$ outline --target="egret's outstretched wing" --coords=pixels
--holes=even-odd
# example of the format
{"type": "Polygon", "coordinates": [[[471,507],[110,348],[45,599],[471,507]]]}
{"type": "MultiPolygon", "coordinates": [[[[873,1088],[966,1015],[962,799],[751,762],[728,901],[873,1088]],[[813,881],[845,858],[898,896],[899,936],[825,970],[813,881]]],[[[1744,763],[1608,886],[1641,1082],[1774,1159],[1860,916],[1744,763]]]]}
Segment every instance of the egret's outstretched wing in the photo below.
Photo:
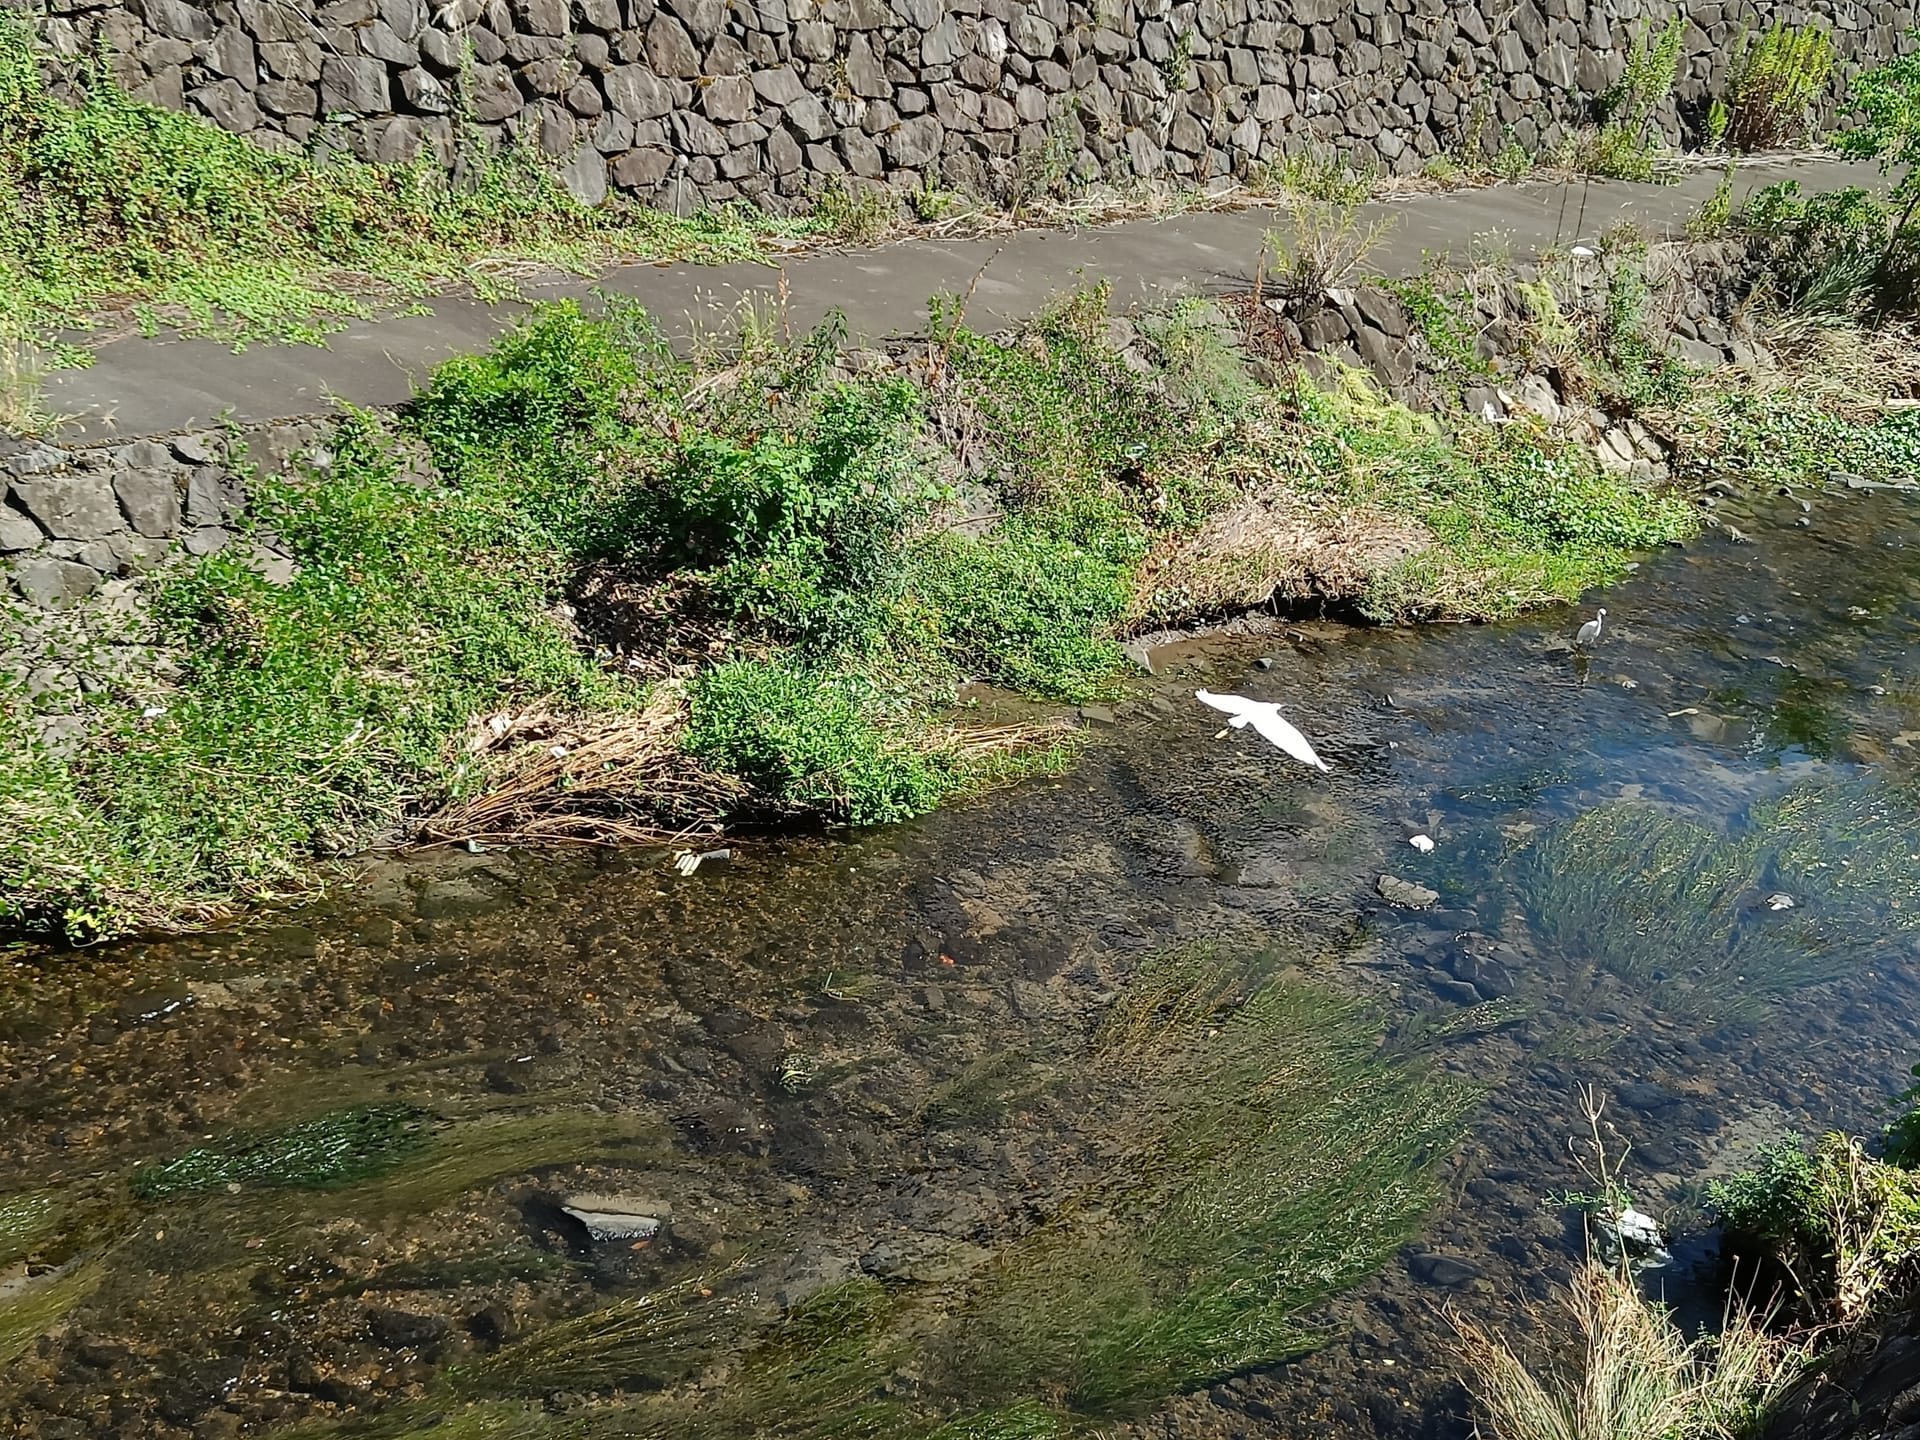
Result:
{"type": "Polygon", "coordinates": [[[1196,698],[1204,704],[1234,716],[1255,716],[1271,708],[1259,702],[1235,695],[1210,692],[1203,689],[1196,692],[1196,698]]]}
{"type": "Polygon", "coordinates": [[[1275,711],[1255,717],[1251,722],[1254,729],[1265,738],[1297,760],[1324,771],[1329,771],[1330,767],[1318,756],[1311,744],[1299,730],[1275,711]]]}

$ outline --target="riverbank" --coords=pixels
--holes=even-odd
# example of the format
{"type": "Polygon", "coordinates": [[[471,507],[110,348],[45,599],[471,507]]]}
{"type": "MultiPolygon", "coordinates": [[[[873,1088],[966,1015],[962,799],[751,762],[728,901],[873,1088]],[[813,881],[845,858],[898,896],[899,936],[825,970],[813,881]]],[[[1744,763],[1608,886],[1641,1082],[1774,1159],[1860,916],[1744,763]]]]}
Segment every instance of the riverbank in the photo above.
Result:
{"type": "MultiPolygon", "coordinates": [[[[1904,475],[1912,427],[1862,411],[1859,393],[1790,394],[1751,327],[1729,329],[1745,251],[1728,243],[1651,249],[1633,233],[1530,270],[1478,269],[1354,291],[1339,260],[1307,251],[1314,224],[1358,234],[1351,207],[1304,216],[1291,256],[1240,298],[1116,316],[1097,287],[1011,333],[968,329],[965,296],[936,304],[934,337],[888,350],[846,350],[836,326],[790,337],[779,314],[752,317],[732,343],[682,359],[647,314],[611,298],[602,314],[556,305],[485,355],[447,362],[402,409],[304,430],[279,473],[251,472],[218,433],[137,445],[143,458],[16,447],[12,490],[34,542],[13,563],[31,611],[3,789],[12,824],[0,865],[13,924],[81,939],[217,919],[238,905],[306,893],[326,858],[412,842],[689,841],[734,827],[895,822],[952,797],[1065,764],[1081,739],[1056,719],[983,724],[951,706],[979,682],[1095,715],[1125,697],[1128,635],[1255,608],[1330,607],[1366,621],[1485,620],[1575,598],[1702,523],[1688,488],[1761,461],[1784,474],[1846,466],[1864,484],[1904,475]]],[[[1829,375],[1854,342],[1841,329],[1799,343],[1829,375]]]]}

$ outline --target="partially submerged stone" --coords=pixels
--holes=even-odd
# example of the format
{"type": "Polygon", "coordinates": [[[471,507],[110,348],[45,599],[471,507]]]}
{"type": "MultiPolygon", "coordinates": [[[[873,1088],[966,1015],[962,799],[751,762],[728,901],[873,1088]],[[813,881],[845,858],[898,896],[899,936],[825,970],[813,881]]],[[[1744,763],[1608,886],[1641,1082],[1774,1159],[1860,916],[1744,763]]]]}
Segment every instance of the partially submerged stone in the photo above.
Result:
{"type": "Polygon", "coordinates": [[[1380,896],[1390,904],[1410,909],[1425,909],[1435,904],[1439,898],[1438,892],[1391,875],[1381,875],[1376,882],[1376,889],[1380,896]]]}
{"type": "Polygon", "coordinates": [[[659,1199],[626,1194],[583,1192],[567,1196],[561,1204],[562,1211],[585,1226],[591,1238],[597,1242],[639,1241],[654,1238],[671,1219],[671,1205],[659,1199]]]}

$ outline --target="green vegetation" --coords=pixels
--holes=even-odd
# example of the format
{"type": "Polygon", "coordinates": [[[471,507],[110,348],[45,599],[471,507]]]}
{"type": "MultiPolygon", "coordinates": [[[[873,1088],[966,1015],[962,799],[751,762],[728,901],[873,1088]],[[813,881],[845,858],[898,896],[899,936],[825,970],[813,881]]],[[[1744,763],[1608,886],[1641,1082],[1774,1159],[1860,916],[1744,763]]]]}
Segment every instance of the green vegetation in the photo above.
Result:
{"type": "Polygon", "coordinates": [[[1888,175],[1900,172],[1890,194],[1899,214],[1894,230],[1903,231],[1920,203],[1920,54],[1907,54],[1854,78],[1847,95],[1856,123],[1832,136],[1833,148],[1848,158],[1877,160],[1888,175]]]}
{"type": "Polygon", "coordinates": [[[1893,217],[1886,203],[1861,188],[1847,188],[1803,198],[1796,181],[1783,181],[1756,191],[1732,217],[1732,227],[1748,239],[1748,270],[1769,301],[1781,309],[1808,314],[1858,317],[1878,308],[1889,271],[1893,217]]]}
{"type": "Polygon", "coordinates": [[[1360,597],[1364,610],[1383,620],[1509,615],[1557,596],[1569,598],[1618,574],[1633,550],[1667,542],[1691,531],[1695,519],[1678,496],[1652,495],[1604,471],[1585,446],[1526,428],[1467,421],[1450,435],[1434,422],[1382,397],[1355,376],[1332,394],[1303,387],[1296,400],[1308,421],[1296,461],[1304,467],[1303,490],[1420,521],[1433,542],[1374,575],[1360,597]]]}
{"type": "Polygon", "coordinates": [[[1719,1440],[1754,1434],[1772,1405],[1800,1373],[1806,1356],[1802,1347],[1767,1335],[1761,1318],[1735,1304],[1719,1332],[1691,1339],[1666,1306],[1645,1299],[1631,1273],[1589,1262],[1577,1270],[1565,1297],[1571,1318],[1573,1362],[1531,1367],[1506,1338],[1466,1318],[1455,1319],[1459,1351],[1487,1440],[1719,1440]]]}
{"type": "Polygon", "coordinates": [[[1715,102],[1708,121],[1708,149],[1723,146],[1738,154],[1772,150],[1803,140],[1808,130],[1811,109],[1824,92],[1836,64],[1833,43],[1826,31],[1776,21],[1756,40],[1750,32],[1742,33],[1730,71],[1726,99],[1715,102]]]}
{"type": "Polygon", "coordinates": [[[1690,407],[1681,434],[1679,462],[1688,477],[1703,479],[1716,475],[1767,487],[1804,484],[1809,480],[1852,475],[1878,482],[1902,481],[1920,470],[1920,420],[1905,410],[1864,421],[1835,410],[1801,389],[1756,393],[1729,391],[1707,393],[1690,407]]]}
{"type": "Polygon", "coordinates": [[[1381,1055],[1377,1019],[1360,1005],[1294,979],[1274,956],[1228,956],[1196,946],[1151,957],[1080,1053],[1055,1074],[1082,1124],[1115,1158],[1094,1184],[1062,1198],[1050,1217],[951,1280],[884,1283],[860,1275],[828,1286],[771,1319],[738,1267],[709,1272],[551,1324],[446,1376],[425,1400],[358,1423],[343,1434],[412,1435],[431,1415],[439,1433],[824,1440],[1024,1440],[1094,1433],[1174,1393],[1309,1349],[1323,1338],[1298,1317],[1376,1266],[1404,1240],[1434,1194],[1432,1166],[1456,1144],[1474,1093],[1429,1074],[1422,1060],[1381,1055]],[[566,1392],[599,1396],[596,1406],[555,1414],[507,1398],[566,1392]]]}
{"type": "Polygon", "coordinates": [[[1687,21],[1684,15],[1674,15],[1655,33],[1646,21],[1639,28],[1620,79],[1598,102],[1601,122],[1577,136],[1569,149],[1568,164],[1578,171],[1604,178],[1649,182],[1660,177],[1658,164],[1664,153],[1664,144],[1654,121],[1655,113],[1673,92],[1687,21]]]}
{"type": "Polygon", "coordinates": [[[1600,805],[1544,837],[1514,860],[1515,885],[1534,922],[1550,938],[1654,994],[1661,1003],[1683,1013],[1730,1020],[1758,1018],[1769,1004],[1860,964],[1920,923],[1920,886],[1909,860],[1912,828],[1920,816],[1911,793],[1869,780],[1797,787],[1751,809],[1734,835],[1721,835],[1668,811],[1631,804],[1600,805]],[[1755,891],[1763,886],[1786,891],[1800,903],[1791,912],[1773,912],[1756,904],[1755,891]]]}
{"type": "Polygon", "coordinates": [[[1920,1174],[1868,1155],[1856,1139],[1829,1133],[1809,1153],[1795,1136],[1762,1148],[1754,1168],[1708,1186],[1708,1197],[1737,1252],[1779,1267],[1792,1288],[1792,1300],[1801,1319],[1810,1324],[1856,1324],[1905,1291],[1920,1274],[1920,1174]]]}
{"type": "Polygon", "coordinates": [[[1432,270],[1413,280],[1384,280],[1381,285],[1400,300],[1413,330],[1419,335],[1443,373],[1456,381],[1492,374],[1492,367],[1476,354],[1476,331],[1469,318],[1473,312],[1473,297],[1460,276],[1432,270]]]}
{"type": "Polygon", "coordinates": [[[176,675],[130,677],[90,698],[85,743],[58,749],[34,743],[29,695],[0,693],[11,735],[0,756],[0,919],[81,939],[208,918],[235,902],[300,893],[316,860],[403,838],[664,838],[697,824],[761,818],[871,823],[920,814],[950,795],[1061,763],[1057,731],[951,728],[938,722],[962,682],[979,677],[1045,699],[1079,702],[1115,694],[1126,629],[1319,585],[1385,619],[1508,614],[1616,575],[1632,549],[1687,533],[1687,507],[1606,474],[1583,447],[1526,429],[1421,419],[1352,373],[1331,393],[1250,365],[1218,310],[1193,301],[1116,331],[1097,290],[1072,300],[1013,337],[987,338],[944,318],[928,378],[839,376],[836,326],[788,346],[748,330],[735,353],[684,362],[630,303],[547,308],[488,353],[447,362],[400,417],[344,416],[323,469],[255,483],[241,541],[154,575],[145,639],[185,659],[176,675]],[[1289,514],[1307,502],[1360,538],[1335,557],[1288,550],[1289,514]]]}
{"type": "Polygon", "coordinates": [[[426,1145],[422,1114],[411,1106],[379,1103],[337,1111],[276,1131],[236,1135],[216,1144],[191,1150],[172,1161],[147,1166],[135,1173],[131,1186],[134,1195],[147,1200],[238,1187],[332,1188],[346,1185],[393,1168],[426,1145]]]}
{"type": "Polygon", "coordinates": [[[1888,1162],[1909,1170],[1920,1170],[1920,1064],[1910,1070],[1912,1081],[1898,1096],[1899,1114],[1887,1127],[1883,1136],[1883,1152],[1888,1162]]]}
{"type": "Polygon", "coordinates": [[[71,106],[48,92],[25,15],[0,14],[0,189],[9,199],[0,216],[0,351],[43,345],[59,361],[83,363],[84,354],[50,337],[121,315],[146,329],[170,325],[231,340],[316,340],[345,319],[464,280],[489,294],[504,287],[499,260],[536,260],[581,270],[627,255],[727,260],[764,257],[768,239],[813,233],[812,222],[778,222],[742,208],[683,220],[637,206],[586,207],[571,198],[532,153],[485,154],[472,144],[473,174],[455,185],[431,155],[403,167],[271,152],[201,121],[129,98],[99,59],[81,63],[85,103],[71,106]]]}

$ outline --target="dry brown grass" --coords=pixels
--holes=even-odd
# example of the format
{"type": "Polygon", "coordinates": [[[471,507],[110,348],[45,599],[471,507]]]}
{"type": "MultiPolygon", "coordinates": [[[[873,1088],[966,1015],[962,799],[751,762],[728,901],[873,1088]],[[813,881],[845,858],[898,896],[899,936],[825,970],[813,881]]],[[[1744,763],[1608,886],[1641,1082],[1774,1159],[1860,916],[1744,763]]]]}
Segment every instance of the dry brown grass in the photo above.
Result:
{"type": "Polygon", "coordinates": [[[540,709],[482,717],[471,729],[466,749],[485,777],[477,793],[447,805],[423,821],[416,832],[417,843],[672,843],[718,826],[747,795],[742,781],[705,770],[679,746],[687,717],[687,700],[678,688],[661,685],[641,711],[612,717],[569,717],[540,709]]]}
{"type": "Polygon", "coordinates": [[[1855,419],[1873,420],[1886,411],[1920,403],[1920,328],[1909,322],[1890,322],[1874,328],[1850,324],[1833,324],[1816,317],[1782,316],[1775,318],[1760,337],[1775,362],[1756,371],[1755,384],[1766,390],[1788,390],[1855,419]]]}
{"type": "Polygon", "coordinates": [[[1432,536],[1417,522],[1367,507],[1330,507],[1323,502],[1310,503],[1288,490],[1275,488],[1253,496],[1208,520],[1196,533],[1168,538],[1142,568],[1130,620],[1138,625],[1173,615],[1212,614],[1312,596],[1337,601],[1364,595],[1373,577],[1432,544],[1432,536]]]}
{"type": "MultiPolygon", "coordinates": [[[[744,780],[708,770],[680,747],[689,707],[678,686],[661,685],[642,711],[614,717],[567,717],[540,708],[482,716],[470,729],[465,750],[484,775],[476,792],[446,805],[420,823],[412,840],[422,846],[479,842],[496,845],[572,843],[668,845],[721,832],[753,796],[744,780]]],[[[1036,751],[1056,752],[1064,764],[1075,743],[1076,727],[1061,718],[983,726],[931,726],[916,739],[922,751],[941,753],[966,766],[976,789],[1035,773],[1031,758],[1036,751]]]]}
{"type": "Polygon", "coordinates": [[[1576,1273],[1566,1298],[1574,1329],[1570,1357],[1535,1369],[1498,1335],[1464,1316],[1453,1316],[1458,1348],[1481,1419],[1476,1433],[1490,1440],[1734,1440],[1746,1434],[1800,1372],[1806,1356],[1802,1346],[1768,1336],[1759,1317],[1738,1308],[1730,1309],[1720,1334],[1689,1340],[1662,1308],[1644,1299],[1631,1275],[1590,1261],[1576,1273]]]}

